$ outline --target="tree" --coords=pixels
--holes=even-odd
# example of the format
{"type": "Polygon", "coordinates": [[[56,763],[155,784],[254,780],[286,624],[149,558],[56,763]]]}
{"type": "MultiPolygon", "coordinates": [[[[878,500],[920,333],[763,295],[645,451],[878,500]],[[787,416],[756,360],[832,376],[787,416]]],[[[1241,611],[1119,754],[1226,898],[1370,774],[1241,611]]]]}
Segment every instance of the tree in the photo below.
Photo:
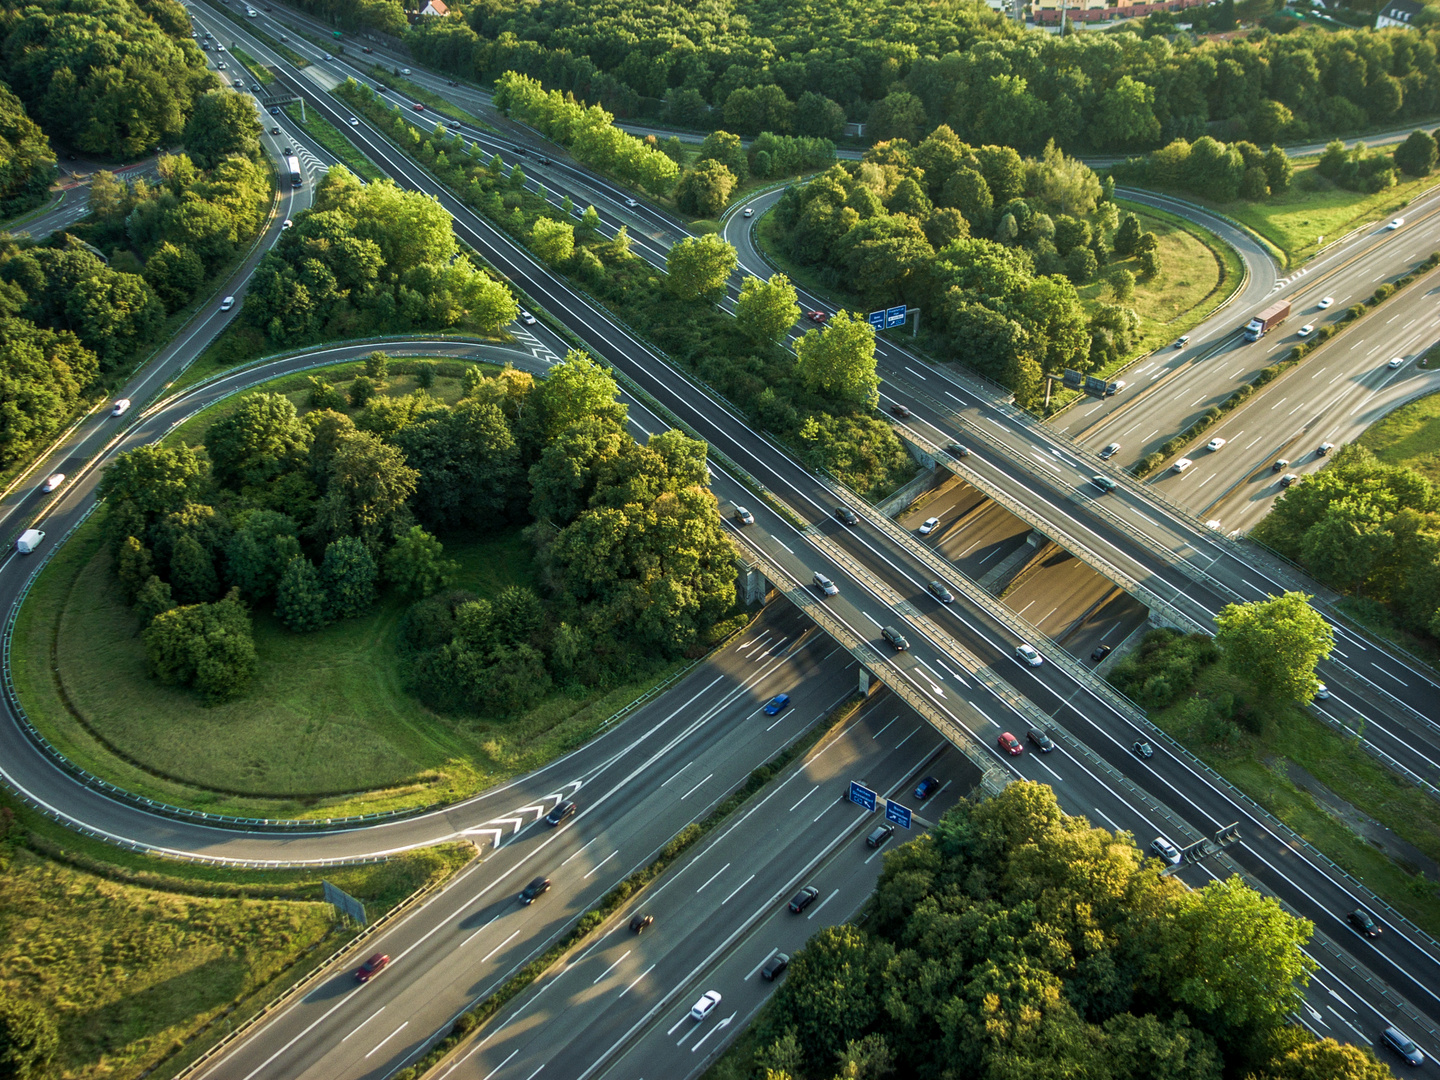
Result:
{"type": "Polygon", "coordinates": [[[183,139],[187,154],[201,170],[209,170],[231,155],[252,158],[259,156],[261,131],[253,102],[247,97],[227,89],[216,89],[200,95],[195,99],[193,112],[185,125],[183,139]]]}
{"type": "Polygon", "coordinates": [[[537,218],[532,228],[531,245],[536,254],[553,265],[559,265],[570,259],[574,251],[574,227],[569,223],[542,216],[537,218]]]}
{"type": "Polygon", "coordinates": [[[188,304],[205,277],[205,267],[199,255],[187,247],[178,247],[165,240],[145,263],[144,278],[170,314],[188,304]]]}
{"type": "Polygon", "coordinates": [[[302,555],[296,554],[290,560],[283,572],[276,590],[276,614],[289,629],[298,633],[313,631],[326,625],[330,620],[326,594],[319,573],[313,564],[302,555]]]}
{"type": "Polygon", "coordinates": [[[728,202],[737,182],[736,177],[726,165],[716,160],[701,161],[694,169],[682,175],[675,191],[677,206],[685,213],[702,218],[712,218],[718,216],[728,202]]]}
{"type": "Polygon", "coordinates": [[[372,549],[383,545],[394,532],[408,529],[411,523],[407,501],[414,492],[419,476],[418,471],[405,464],[403,452],[368,432],[356,431],[347,434],[340,440],[331,459],[325,497],[318,510],[316,525],[328,537],[355,536],[372,549]]]}
{"type": "Polygon", "coordinates": [[[128,600],[133,601],[152,574],[153,566],[150,552],[139,540],[132,536],[127,536],[123,542],[115,561],[116,576],[128,600]]]}
{"type": "Polygon", "coordinates": [[[217,483],[235,489],[272,482],[282,474],[301,468],[305,462],[313,435],[299,420],[296,408],[289,398],[277,393],[258,393],[245,396],[233,412],[210,425],[205,436],[205,448],[217,483]]]}
{"type": "Polygon", "coordinates": [[[193,686],[213,702],[235,697],[246,689],[257,665],[249,616],[235,589],[223,599],[214,604],[199,604],[171,609],[156,615],[142,635],[149,669],[161,682],[172,685],[193,686]]]}
{"type": "Polygon", "coordinates": [[[411,506],[417,517],[431,528],[469,527],[483,530],[501,527],[509,520],[510,511],[524,501],[524,476],[520,462],[521,450],[499,401],[481,400],[477,392],[448,410],[437,410],[393,436],[405,454],[407,463],[420,473],[411,506]]]}
{"type": "Polygon", "coordinates": [[[1134,214],[1126,213],[1123,217],[1113,239],[1113,246],[1116,255],[1125,258],[1129,257],[1134,254],[1142,231],[1138,219],[1134,214]]]}
{"type": "Polygon", "coordinates": [[[929,126],[923,102],[917,97],[903,90],[895,90],[871,106],[868,117],[867,136],[878,142],[900,139],[915,143],[929,126]]]}
{"type": "Polygon", "coordinates": [[[742,285],[736,309],[737,322],[743,331],[758,342],[769,343],[780,341],[795,323],[800,314],[796,291],[785,274],[775,273],[766,283],[755,277],[747,276],[742,285]]]}
{"type": "Polygon", "coordinates": [[[459,569],[459,563],[444,558],[443,543],[417,525],[401,536],[387,554],[384,563],[386,579],[404,593],[418,599],[429,596],[450,584],[459,569]]]}
{"type": "Polygon", "coordinates": [[[1148,249],[1138,253],[1137,262],[1142,276],[1149,281],[1160,273],[1161,263],[1157,251],[1153,249],[1148,249]]]}
{"type": "Polygon", "coordinates": [[[820,94],[808,91],[801,95],[796,104],[794,125],[797,135],[826,138],[832,140],[839,139],[844,133],[846,118],[845,110],[833,100],[820,94]]]}
{"type": "Polygon", "coordinates": [[[745,149],[739,136],[723,130],[716,130],[707,135],[701,146],[696,159],[696,166],[708,161],[714,161],[726,167],[735,181],[744,180],[747,175],[747,157],[745,149]]]}
{"type": "Polygon", "coordinates": [[[365,546],[357,537],[347,536],[332,542],[326,547],[320,573],[321,582],[328,599],[328,610],[330,617],[336,619],[351,618],[362,614],[373,605],[377,597],[376,581],[378,573],[375,563],[365,546]]]}
{"type": "Polygon", "coordinates": [[[1227,605],[1218,616],[1216,642],[1225,653],[1231,672],[1249,680],[1260,694],[1271,699],[1310,703],[1319,685],[1314,673],[1316,663],[1328,656],[1334,646],[1334,634],[1328,622],[1309,605],[1310,597],[1296,591],[1262,601],[1227,605]]]}
{"type": "Polygon", "coordinates": [[[247,512],[241,517],[225,548],[227,579],[231,585],[239,587],[242,595],[254,603],[272,597],[289,560],[299,554],[296,522],[286,514],[264,509],[247,512]]]}
{"type": "Polygon", "coordinates": [[[151,575],[136,595],[134,605],[143,625],[147,625],[158,615],[175,607],[169,584],[160,580],[157,576],[151,575]]]}
{"type": "Polygon", "coordinates": [[[716,234],[709,234],[702,237],[686,237],[672,246],[666,258],[667,281],[670,291],[682,300],[715,299],[722,293],[737,261],[736,250],[716,234]]]}
{"type": "Polygon", "coordinates": [[[1393,1080],[1394,1075],[1389,1066],[1379,1061],[1368,1047],[1338,1042],[1333,1038],[1318,1039],[1306,1032],[1296,1030],[1292,1032],[1278,1032],[1274,1038],[1282,1047],[1266,1064],[1261,1075],[1264,1080],[1393,1080]]]}
{"type": "Polygon", "coordinates": [[[1285,151],[1278,146],[1272,145],[1265,155],[1263,163],[1269,189],[1272,194],[1279,194],[1288,190],[1291,184],[1293,175],[1293,165],[1285,151]]]}
{"type": "Polygon", "coordinates": [[[849,404],[872,407],[878,404],[878,378],[876,371],[874,330],[866,320],[840,310],[825,328],[804,333],[795,343],[797,373],[803,383],[812,390],[849,404]]]}
{"type": "Polygon", "coordinates": [[[102,499],[129,502],[148,518],[153,519],[171,511],[192,500],[198,493],[207,475],[207,463],[189,446],[167,447],[152,443],[119,455],[106,469],[100,481],[98,494],[102,499]]]}
{"type": "Polygon", "coordinates": [[[212,558],[195,537],[187,533],[180,536],[174,545],[170,561],[171,584],[178,601],[183,604],[199,604],[213,599],[219,591],[219,583],[212,558]]]}
{"type": "Polygon", "coordinates": [[[593,420],[619,429],[623,428],[627,412],[626,406],[618,401],[618,385],[609,372],[586,353],[572,349],[560,363],[552,366],[548,375],[535,389],[533,396],[536,413],[535,422],[542,444],[549,444],[567,429],[586,420],[593,420]]]}
{"type": "Polygon", "coordinates": [[[1440,148],[1432,135],[1422,130],[1416,130],[1411,133],[1404,142],[1395,149],[1393,158],[1396,165],[1411,176],[1421,177],[1429,175],[1440,158],[1440,148]]]}
{"type": "Polygon", "coordinates": [[[59,1035],[52,1013],[38,1003],[4,992],[0,996],[0,1080],[40,1080],[49,1073],[59,1050],[59,1035]]]}
{"type": "Polygon", "coordinates": [[[347,396],[349,406],[353,409],[363,408],[370,402],[377,392],[377,388],[373,379],[366,375],[358,375],[352,381],[347,396]]]}
{"type": "Polygon", "coordinates": [[[500,592],[493,605],[491,625],[493,642],[498,645],[513,645],[528,644],[542,626],[544,614],[540,599],[530,588],[521,586],[510,586],[500,592]]]}
{"type": "Polygon", "coordinates": [[[365,360],[365,374],[378,384],[383,384],[388,376],[388,368],[389,356],[382,351],[375,351],[368,354],[365,360]]]}
{"type": "Polygon", "coordinates": [[[1118,303],[1125,303],[1133,298],[1136,281],[1134,273],[1126,269],[1118,268],[1108,275],[1107,282],[1111,289],[1114,300],[1118,303]]]}

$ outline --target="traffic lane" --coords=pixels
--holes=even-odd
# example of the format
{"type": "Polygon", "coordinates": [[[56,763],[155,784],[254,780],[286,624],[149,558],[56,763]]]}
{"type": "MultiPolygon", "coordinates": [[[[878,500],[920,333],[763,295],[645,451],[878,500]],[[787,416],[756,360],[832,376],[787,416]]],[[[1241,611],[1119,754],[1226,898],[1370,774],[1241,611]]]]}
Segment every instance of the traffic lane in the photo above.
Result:
{"type": "Polygon", "coordinates": [[[1149,614],[1149,610],[1123,590],[1116,588],[1108,597],[1100,602],[1083,621],[1064,639],[1063,644],[1072,654],[1091,665],[1101,662],[1094,659],[1094,652],[1100,648],[1113,649],[1129,638],[1131,634],[1145,628],[1149,614]]]}
{"type": "MultiPolygon", "coordinates": [[[[849,831],[872,817],[843,800],[850,779],[864,778],[881,791],[909,787],[922,769],[945,775],[943,801],[969,790],[979,778],[974,768],[910,710],[882,693],[836,737],[828,738],[712,842],[668,874],[661,884],[620,911],[607,935],[530,995],[531,999],[494,1024],[473,1053],[461,1052],[455,1076],[513,1075],[528,1076],[537,1064],[561,1073],[578,1072],[692,975],[691,966],[766,910],[783,910],[793,890],[815,879],[802,870],[834,843],[837,826],[849,831]],[[641,912],[653,915],[655,924],[638,937],[629,931],[629,917],[641,912]],[[564,978],[564,995],[555,996],[564,978]]],[[[817,915],[830,916],[823,897],[792,923],[815,929],[817,915]]],[[[925,809],[945,804],[932,798],[925,809]]]]}
{"type": "Polygon", "coordinates": [[[1149,614],[1145,606],[1081,560],[1058,548],[1053,549],[1029,575],[1005,596],[1005,603],[1078,661],[1087,662],[1091,652],[1117,631],[1126,634],[1145,623],[1149,614]]]}

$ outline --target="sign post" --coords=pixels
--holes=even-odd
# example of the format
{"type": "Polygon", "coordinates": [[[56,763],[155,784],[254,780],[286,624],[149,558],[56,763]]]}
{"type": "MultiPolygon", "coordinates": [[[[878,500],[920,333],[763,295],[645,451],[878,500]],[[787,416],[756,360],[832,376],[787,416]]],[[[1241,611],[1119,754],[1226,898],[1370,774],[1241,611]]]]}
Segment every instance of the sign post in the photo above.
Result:
{"type": "Polygon", "coordinates": [[[849,800],[873,812],[877,806],[877,797],[876,792],[866,787],[858,781],[850,781],[849,800]]]}
{"type": "Polygon", "coordinates": [[[907,829],[912,829],[912,810],[887,798],[885,816],[887,820],[907,829]]]}

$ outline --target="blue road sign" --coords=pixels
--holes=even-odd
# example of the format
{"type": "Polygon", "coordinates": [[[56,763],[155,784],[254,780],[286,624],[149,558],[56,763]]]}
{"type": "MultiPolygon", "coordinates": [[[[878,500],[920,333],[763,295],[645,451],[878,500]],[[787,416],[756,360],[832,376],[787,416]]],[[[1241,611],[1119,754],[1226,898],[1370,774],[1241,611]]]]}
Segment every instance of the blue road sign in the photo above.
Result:
{"type": "Polygon", "coordinates": [[[887,311],[883,310],[879,310],[868,313],[867,320],[876,331],[883,330],[886,326],[887,311]]]}
{"type": "Polygon", "coordinates": [[[909,830],[912,826],[912,810],[898,803],[887,800],[885,814],[886,820],[899,825],[909,830]]]}
{"type": "Polygon", "coordinates": [[[850,782],[849,800],[864,807],[868,810],[873,812],[877,805],[877,797],[876,792],[855,781],[850,782]]]}
{"type": "Polygon", "coordinates": [[[885,328],[892,328],[905,325],[907,311],[907,305],[901,305],[894,307],[889,307],[885,313],[885,328]]]}

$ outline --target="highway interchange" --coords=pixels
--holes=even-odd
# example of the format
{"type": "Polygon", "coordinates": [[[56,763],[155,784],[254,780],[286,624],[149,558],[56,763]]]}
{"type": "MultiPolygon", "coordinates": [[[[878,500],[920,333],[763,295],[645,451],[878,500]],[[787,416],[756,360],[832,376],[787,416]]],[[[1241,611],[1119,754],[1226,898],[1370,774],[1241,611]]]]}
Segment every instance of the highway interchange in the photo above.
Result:
{"type": "MultiPolygon", "coordinates": [[[[367,126],[258,41],[196,5],[196,21],[271,65],[400,184],[437,194],[455,218],[456,231],[563,327],[626,376],[669,415],[631,398],[631,419],[639,437],[679,419],[719,451],[712,465],[722,510],[742,500],[757,518],[737,539],[776,569],[794,606],[781,605],[683,685],[586,749],[586,763],[605,761],[605,741],[639,737],[651,756],[634,772],[624,754],[592,777],[564,761],[518,787],[379,829],[277,836],[208,828],[143,812],[72,783],[7,725],[3,758],[9,782],[90,829],[135,843],[232,859],[346,859],[460,835],[478,838],[488,857],[374,943],[402,961],[358,992],[339,974],[320,982],[207,1071],[232,1076],[384,1076],[419,1054],[462,1006],[541,950],[571,919],[799,731],[784,724],[731,754],[720,733],[751,730],[758,704],[777,687],[796,695],[789,725],[820,716],[854,685],[856,649],[898,690],[977,738],[968,755],[944,750],[951,799],[976,783],[974,759],[1053,785],[1066,808],[1146,840],[1159,832],[1187,842],[1239,820],[1243,842],[1227,850],[1235,865],[1317,923],[1318,974],[1303,1021],[1321,1034],[1370,1042],[1381,1020],[1398,1020],[1429,1051],[1439,1050],[1440,950],[1150,728],[1100,682],[1007,610],[973,604],[958,570],[906,532],[866,514],[853,529],[834,519],[839,494],[764,440],[453,198],[367,126]],[[1060,750],[1002,761],[992,748],[999,730],[1021,730],[1036,716],[1053,724],[1060,750]],[[738,684],[728,707],[661,718],[709,668],[738,684]],[[558,830],[494,824],[556,801],[580,779],[583,812],[558,830]],[[1389,927],[1379,945],[1355,940],[1340,920],[1355,905],[1369,906],[1389,927]],[[551,893],[521,912],[511,897],[526,880],[567,860],[551,893]],[[877,633],[887,619],[904,625],[912,650],[893,655],[877,633]],[[1034,642],[1052,661],[1033,670],[1010,659],[1019,640],[1034,642]],[[808,524],[802,532],[754,495],[758,481],[808,524]],[[818,569],[840,583],[840,595],[823,604],[806,585],[818,569]],[[963,600],[950,607],[932,599],[924,583],[939,575],[963,600]],[[1128,743],[1141,734],[1162,746],[1154,762],[1136,760],[1128,743]],[[704,760],[703,787],[686,798],[679,775],[704,760]],[[750,663],[762,669],[753,684],[738,677],[750,663]],[[815,627],[837,627],[843,649],[815,627]]],[[[537,1062],[559,1075],[689,1075],[730,1036],[675,1040],[665,1032],[703,980],[724,980],[733,1035],[763,995],[749,965],[800,940],[772,902],[794,884],[776,869],[732,881],[734,904],[678,903],[693,867],[762,849],[781,869],[814,863],[828,902],[819,921],[845,919],[868,890],[846,810],[831,762],[813,757],[760,797],[813,783],[814,826],[791,831],[758,814],[705,844],[663,883],[654,903],[674,903],[633,946],[617,921],[585,957],[534,989],[456,1065],[457,1076],[529,1076],[537,1062]],[[602,1062],[592,1041],[561,1040],[552,1032],[573,1015],[609,1030],[630,1023],[635,1035],[602,1062]],[[600,958],[615,966],[588,984],[583,976],[600,958]],[[711,966],[687,967],[718,949],[711,966]]],[[[994,390],[922,363],[886,338],[880,348],[886,402],[912,408],[906,432],[924,447],[961,439],[975,453],[951,467],[976,487],[1040,515],[1051,538],[1072,538],[1201,626],[1227,600],[1285,587],[1281,573],[1129,481],[1101,501],[1087,482],[1101,467],[1085,449],[1008,408],[994,390]]],[[[1434,683],[1370,643],[1344,635],[1345,656],[1322,674],[1367,721],[1367,735],[1423,776],[1435,777],[1434,683]]],[[[887,694],[868,704],[861,721],[874,738],[845,735],[846,764],[885,788],[910,783],[927,758],[907,756],[917,744],[939,749],[939,736],[887,694]]],[[[533,149],[523,164],[558,198],[599,205],[608,225],[629,224],[642,254],[661,257],[681,225],[572,166],[533,162],[533,149]]],[[[62,450],[72,467],[164,433],[203,399],[162,404],[123,430],[96,416],[62,450]]],[[[88,507],[97,469],[88,468],[43,509],[32,488],[12,490],[3,507],[8,529],[41,514],[55,541],[88,507]]],[[[125,391],[144,402],[202,349],[224,323],[212,306],[125,391]]],[[[745,270],[766,272],[743,217],[726,220],[745,270]]],[[[564,353],[568,341],[542,325],[521,353],[542,363],[564,353]]],[[[12,554],[0,570],[0,594],[13,603],[30,567],[12,554]]],[[[1217,333],[1244,320],[1234,305],[1214,321],[1217,333]]],[[[504,142],[476,128],[465,133],[488,148],[504,142]]],[[[1213,870],[1203,863],[1182,872],[1197,885],[1213,870]]],[[[303,356],[273,366],[274,373],[315,361],[303,356]]]]}

